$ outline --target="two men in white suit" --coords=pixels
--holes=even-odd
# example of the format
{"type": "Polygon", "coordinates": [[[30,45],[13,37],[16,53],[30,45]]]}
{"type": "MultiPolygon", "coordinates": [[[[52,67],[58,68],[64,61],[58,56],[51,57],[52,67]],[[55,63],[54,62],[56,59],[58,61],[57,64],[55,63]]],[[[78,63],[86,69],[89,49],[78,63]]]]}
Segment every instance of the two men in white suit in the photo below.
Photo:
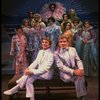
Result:
{"type": "Polygon", "coordinates": [[[18,92],[18,90],[24,87],[25,85],[26,87],[26,97],[30,98],[30,100],[35,100],[34,93],[34,89],[33,82],[38,79],[44,80],[45,79],[50,80],[52,78],[53,74],[53,72],[52,65],[54,61],[54,57],[52,51],[51,53],[50,47],[52,43],[52,42],[48,37],[44,37],[46,38],[43,38],[42,43],[42,50],[40,50],[35,61],[26,69],[24,74],[21,78],[16,81],[17,83],[17,85],[12,88],[11,89],[4,92],[5,95],[11,95],[17,92],[18,92]]]}
{"type": "Polygon", "coordinates": [[[42,47],[43,49],[39,51],[38,55],[36,59],[26,70],[24,75],[18,80],[17,81],[18,84],[13,88],[4,92],[4,94],[9,95],[13,94],[19,91],[17,90],[20,88],[21,88],[26,85],[26,97],[29,97],[30,99],[31,100],[35,100],[34,97],[34,91],[33,82],[37,79],[51,79],[53,74],[52,66],[55,56],[55,60],[58,68],[59,68],[60,76],[61,80],[63,80],[65,82],[73,81],[75,84],[77,95],[77,97],[81,100],[89,100],[85,97],[87,97],[87,92],[85,84],[84,74],[84,70],[83,65],[79,57],[78,56],[76,51],[75,48],[71,47],[68,47],[68,42],[66,37],[62,35],[60,35],[58,41],[58,47],[57,51],[54,52],[54,57],[53,54],[50,50],[51,42],[48,38],[43,39],[42,43],[42,47]]]}
{"type": "Polygon", "coordinates": [[[88,100],[87,97],[87,92],[85,84],[84,74],[84,70],[82,62],[79,57],[77,53],[75,48],[71,47],[68,46],[68,38],[67,40],[66,36],[62,35],[60,37],[59,35],[58,44],[58,48],[55,52],[54,54],[56,63],[58,68],[59,68],[60,78],[62,80],[65,82],[73,81],[75,84],[77,96],[80,100],[88,100]]]}

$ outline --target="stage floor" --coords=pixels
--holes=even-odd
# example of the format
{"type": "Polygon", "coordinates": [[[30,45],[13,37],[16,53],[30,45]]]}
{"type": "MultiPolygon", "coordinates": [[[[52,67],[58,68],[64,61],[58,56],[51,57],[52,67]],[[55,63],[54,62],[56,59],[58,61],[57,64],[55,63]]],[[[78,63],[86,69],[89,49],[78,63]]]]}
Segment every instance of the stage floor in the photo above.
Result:
{"type": "MultiPolygon", "coordinates": [[[[99,78],[97,77],[89,77],[87,78],[88,84],[88,90],[89,100],[99,100],[99,78]]],[[[7,86],[8,81],[12,78],[12,75],[2,75],[1,83],[2,87],[1,85],[2,91],[0,92],[2,92],[1,96],[2,96],[1,100],[10,100],[8,98],[10,97],[5,95],[4,96],[3,91],[7,90],[8,87],[7,86]]],[[[36,100],[74,100],[76,99],[72,99],[68,98],[70,99],[62,97],[62,95],[59,95],[59,97],[54,96],[54,97],[49,98],[45,96],[41,96],[44,98],[36,98],[36,100]]]]}

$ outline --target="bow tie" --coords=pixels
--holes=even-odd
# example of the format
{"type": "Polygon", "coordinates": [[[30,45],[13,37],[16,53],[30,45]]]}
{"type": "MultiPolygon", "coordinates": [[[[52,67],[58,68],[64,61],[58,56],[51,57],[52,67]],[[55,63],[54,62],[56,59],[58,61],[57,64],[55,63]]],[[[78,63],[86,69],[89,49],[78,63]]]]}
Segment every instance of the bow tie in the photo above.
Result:
{"type": "Polygon", "coordinates": [[[64,48],[60,50],[60,53],[63,53],[69,50],[68,48],[64,48]]]}
{"type": "Polygon", "coordinates": [[[68,51],[69,49],[70,48],[65,48],[64,51],[68,51]]]}

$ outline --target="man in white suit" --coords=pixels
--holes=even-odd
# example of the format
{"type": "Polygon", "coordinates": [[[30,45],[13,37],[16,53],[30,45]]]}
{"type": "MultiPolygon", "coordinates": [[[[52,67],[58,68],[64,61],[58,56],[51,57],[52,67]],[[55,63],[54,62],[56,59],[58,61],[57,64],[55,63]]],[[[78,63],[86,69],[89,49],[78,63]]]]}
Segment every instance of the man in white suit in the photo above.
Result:
{"type": "Polygon", "coordinates": [[[18,90],[24,87],[25,85],[26,87],[26,97],[30,98],[30,100],[35,100],[34,93],[34,89],[33,82],[38,79],[44,80],[45,79],[49,80],[51,79],[53,75],[53,71],[52,66],[54,59],[53,53],[51,52],[50,47],[52,43],[52,42],[48,37],[44,37],[46,38],[43,38],[42,43],[42,47],[43,49],[39,51],[39,52],[35,61],[25,70],[25,74],[19,79],[15,82],[17,82],[17,85],[12,88],[11,89],[4,92],[5,95],[11,95],[17,92],[18,92],[18,90]]]}
{"type": "Polygon", "coordinates": [[[64,35],[60,35],[58,41],[58,48],[55,52],[54,54],[56,63],[58,68],[59,68],[60,76],[61,80],[65,81],[63,82],[67,82],[71,81],[75,83],[76,90],[77,96],[79,99],[83,100],[87,100],[87,92],[85,84],[84,74],[84,70],[82,62],[79,57],[77,53],[75,48],[73,47],[68,47],[68,40],[64,35]]]}

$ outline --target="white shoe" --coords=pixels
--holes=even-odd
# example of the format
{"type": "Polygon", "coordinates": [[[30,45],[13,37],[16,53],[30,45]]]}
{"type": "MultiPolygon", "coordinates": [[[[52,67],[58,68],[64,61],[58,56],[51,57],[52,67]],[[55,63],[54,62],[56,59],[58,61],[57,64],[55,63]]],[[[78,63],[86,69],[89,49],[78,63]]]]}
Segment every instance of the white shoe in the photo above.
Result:
{"type": "Polygon", "coordinates": [[[14,91],[8,90],[3,93],[6,95],[11,95],[17,93],[19,91],[14,91]]]}

